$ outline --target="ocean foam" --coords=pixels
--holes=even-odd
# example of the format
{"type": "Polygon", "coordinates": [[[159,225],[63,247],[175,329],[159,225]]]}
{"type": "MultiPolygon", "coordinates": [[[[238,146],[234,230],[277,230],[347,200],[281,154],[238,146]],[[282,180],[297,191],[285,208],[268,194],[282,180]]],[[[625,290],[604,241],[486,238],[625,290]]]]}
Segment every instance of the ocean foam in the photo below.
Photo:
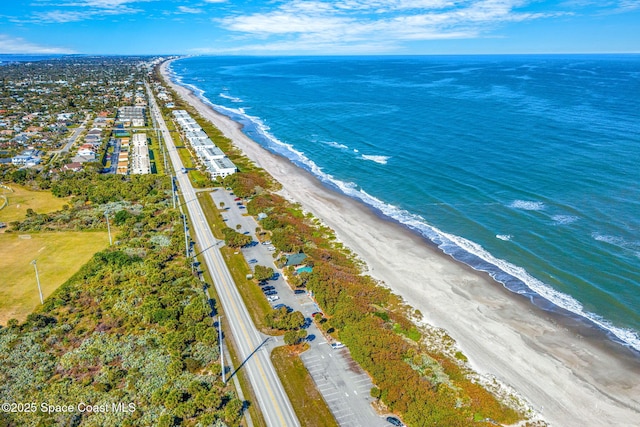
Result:
{"type": "Polygon", "coordinates": [[[224,93],[221,93],[218,95],[222,98],[230,100],[235,103],[240,103],[244,102],[243,100],[237,97],[234,97],[224,93]]]}
{"type": "Polygon", "coordinates": [[[577,221],[579,218],[575,216],[569,215],[553,215],[551,218],[557,226],[558,225],[563,225],[570,224],[577,221]]]}
{"type": "Polygon", "coordinates": [[[602,234],[595,232],[591,234],[591,235],[594,240],[603,242],[617,247],[626,250],[634,252],[636,255],[640,249],[640,241],[629,241],[622,237],[615,236],[602,234]]]}
{"type": "Polygon", "coordinates": [[[349,147],[343,144],[333,141],[322,141],[323,144],[336,148],[345,150],[349,148],[349,147]]]}
{"type": "Polygon", "coordinates": [[[537,201],[515,200],[508,206],[515,209],[531,211],[540,211],[546,208],[543,202],[537,201]]]}
{"type": "Polygon", "coordinates": [[[499,234],[495,236],[497,238],[504,241],[510,241],[513,237],[512,235],[508,234],[499,234]]]}
{"type": "Polygon", "coordinates": [[[366,155],[362,154],[360,158],[364,160],[367,160],[372,161],[379,164],[385,165],[390,157],[390,156],[370,155],[366,155]]]}
{"type": "MultiPolygon", "coordinates": [[[[308,170],[323,182],[332,186],[346,195],[359,200],[375,208],[383,214],[416,231],[437,245],[442,251],[458,261],[463,262],[475,269],[486,272],[512,292],[532,296],[537,295],[557,306],[594,323],[614,336],[622,344],[640,351],[640,335],[635,331],[617,327],[596,314],[585,311],[581,303],[569,295],[560,292],[529,274],[525,269],[493,256],[480,245],[462,237],[446,233],[426,223],[423,218],[398,207],[384,202],[366,192],[355,183],[342,181],[323,171],[317,164],[291,145],[281,141],[269,132],[269,128],[260,118],[247,115],[243,109],[233,109],[211,103],[204,95],[204,91],[194,86],[181,83],[192,88],[199,98],[219,112],[244,123],[248,122],[260,135],[269,148],[288,158],[296,164],[308,170]],[[526,287],[509,287],[506,282],[509,277],[517,279],[526,287]],[[483,263],[467,262],[468,255],[483,261],[483,263]],[[508,277],[502,278],[505,273],[508,277]]],[[[545,208],[543,202],[516,200],[509,207],[527,210],[541,210],[545,208]]],[[[603,236],[593,234],[596,239],[603,236]]]]}

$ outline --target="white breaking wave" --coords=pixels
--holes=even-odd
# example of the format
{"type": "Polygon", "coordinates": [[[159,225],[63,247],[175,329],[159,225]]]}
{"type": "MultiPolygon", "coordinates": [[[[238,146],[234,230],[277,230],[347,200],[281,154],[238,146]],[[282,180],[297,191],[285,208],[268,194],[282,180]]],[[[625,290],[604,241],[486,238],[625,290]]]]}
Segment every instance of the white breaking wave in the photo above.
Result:
{"type": "Polygon", "coordinates": [[[336,148],[343,149],[348,149],[349,147],[343,144],[333,141],[323,141],[322,143],[329,146],[336,148]]]}
{"type": "Polygon", "coordinates": [[[558,225],[564,225],[572,223],[577,221],[579,218],[575,216],[567,215],[554,215],[553,217],[552,215],[552,220],[558,225]]]}
{"type": "Polygon", "coordinates": [[[508,206],[512,208],[525,210],[532,211],[539,211],[544,209],[545,207],[544,203],[539,201],[538,201],[515,200],[508,206]]]}
{"type": "Polygon", "coordinates": [[[242,99],[228,95],[224,93],[220,93],[219,96],[222,98],[228,99],[235,103],[239,103],[244,102],[242,99]]]}
{"type": "Polygon", "coordinates": [[[594,232],[592,234],[592,238],[599,241],[615,246],[619,247],[619,248],[636,252],[640,249],[640,241],[629,241],[622,237],[616,236],[607,235],[594,232]]]}
{"type": "Polygon", "coordinates": [[[495,236],[497,238],[504,241],[509,241],[511,240],[513,236],[509,234],[499,234],[495,236]]]}
{"type": "Polygon", "coordinates": [[[361,157],[362,159],[371,161],[376,162],[376,163],[385,165],[390,157],[390,156],[369,155],[364,155],[364,153],[361,157]]]}
{"type": "MultiPolygon", "coordinates": [[[[480,245],[462,237],[446,233],[426,223],[423,218],[398,207],[384,202],[366,192],[355,183],[342,181],[323,171],[317,164],[291,145],[281,141],[269,132],[269,127],[259,118],[246,114],[243,109],[234,109],[214,104],[201,94],[205,93],[192,85],[188,85],[196,90],[202,100],[224,114],[238,115],[251,122],[273,150],[308,169],[320,180],[336,187],[344,194],[359,200],[375,208],[385,215],[418,232],[436,244],[445,253],[451,256],[460,250],[471,254],[522,282],[532,291],[553,304],[590,321],[617,337],[621,342],[640,352],[640,335],[635,331],[614,326],[610,322],[595,314],[584,310],[582,304],[571,296],[558,291],[528,273],[525,269],[493,256],[480,245]]],[[[516,200],[509,206],[517,209],[534,210],[541,210],[545,208],[543,202],[516,200]]],[[[594,233],[594,237],[603,239],[608,236],[601,236],[594,233]]],[[[497,280],[494,273],[488,272],[497,280]]]]}

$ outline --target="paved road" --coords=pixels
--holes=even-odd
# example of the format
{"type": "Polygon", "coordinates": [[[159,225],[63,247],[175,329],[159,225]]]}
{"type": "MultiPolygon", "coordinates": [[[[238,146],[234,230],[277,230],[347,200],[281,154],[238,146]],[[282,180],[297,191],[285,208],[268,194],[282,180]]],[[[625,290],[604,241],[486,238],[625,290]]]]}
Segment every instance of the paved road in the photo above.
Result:
{"type": "Polygon", "coordinates": [[[85,130],[85,127],[89,120],[90,120],[91,116],[87,114],[84,121],[83,122],[79,127],[75,129],[74,133],[69,137],[68,143],[59,151],[63,153],[65,152],[69,152],[72,146],[75,144],[76,140],[81,133],[85,130]]]}
{"type": "MultiPolygon", "coordinates": [[[[240,357],[244,362],[241,369],[245,370],[253,388],[259,406],[268,426],[300,426],[299,422],[272,364],[265,342],[253,324],[245,306],[219,250],[217,241],[208,226],[194,190],[186,174],[178,173],[176,177],[184,198],[184,203],[192,220],[190,227],[201,249],[204,260],[213,279],[216,290],[226,316],[223,321],[229,325],[240,357]]],[[[166,124],[160,115],[155,99],[148,85],[151,113],[155,116],[165,142],[174,170],[180,171],[182,164],[166,124]]]]}

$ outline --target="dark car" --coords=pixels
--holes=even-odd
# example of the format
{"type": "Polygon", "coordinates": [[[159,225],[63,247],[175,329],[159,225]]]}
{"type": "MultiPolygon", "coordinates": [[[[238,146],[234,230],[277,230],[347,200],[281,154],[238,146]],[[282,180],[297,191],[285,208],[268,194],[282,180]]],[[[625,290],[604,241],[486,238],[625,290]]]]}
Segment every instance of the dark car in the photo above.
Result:
{"type": "Polygon", "coordinates": [[[395,426],[401,427],[404,426],[400,419],[397,418],[392,416],[388,416],[386,419],[386,421],[395,426]]]}
{"type": "Polygon", "coordinates": [[[265,280],[263,280],[259,282],[259,286],[261,286],[261,287],[266,285],[269,283],[265,280]]]}
{"type": "Polygon", "coordinates": [[[273,286],[265,286],[261,289],[264,291],[267,291],[275,289],[275,287],[273,286]]]}
{"type": "Polygon", "coordinates": [[[296,294],[306,294],[306,291],[302,289],[297,289],[293,292],[296,294]]]}
{"type": "Polygon", "coordinates": [[[274,295],[278,294],[276,293],[278,292],[274,290],[270,290],[263,293],[267,296],[274,295]]]}
{"type": "Polygon", "coordinates": [[[276,272],[277,273],[274,273],[270,279],[271,280],[277,280],[280,276],[280,274],[276,272]]]}

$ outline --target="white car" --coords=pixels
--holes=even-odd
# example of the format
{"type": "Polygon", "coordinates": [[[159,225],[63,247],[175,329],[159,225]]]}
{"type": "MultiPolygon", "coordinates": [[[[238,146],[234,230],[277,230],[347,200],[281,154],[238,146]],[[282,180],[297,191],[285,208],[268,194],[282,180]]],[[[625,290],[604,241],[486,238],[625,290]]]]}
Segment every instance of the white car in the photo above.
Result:
{"type": "Polygon", "coordinates": [[[340,349],[345,347],[346,346],[342,343],[338,341],[335,342],[331,344],[331,346],[334,349],[340,349]]]}
{"type": "Polygon", "coordinates": [[[268,296],[267,299],[269,302],[273,302],[279,299],[279,296],[275,295],[270,295],[272,296],[268,296]]]}

